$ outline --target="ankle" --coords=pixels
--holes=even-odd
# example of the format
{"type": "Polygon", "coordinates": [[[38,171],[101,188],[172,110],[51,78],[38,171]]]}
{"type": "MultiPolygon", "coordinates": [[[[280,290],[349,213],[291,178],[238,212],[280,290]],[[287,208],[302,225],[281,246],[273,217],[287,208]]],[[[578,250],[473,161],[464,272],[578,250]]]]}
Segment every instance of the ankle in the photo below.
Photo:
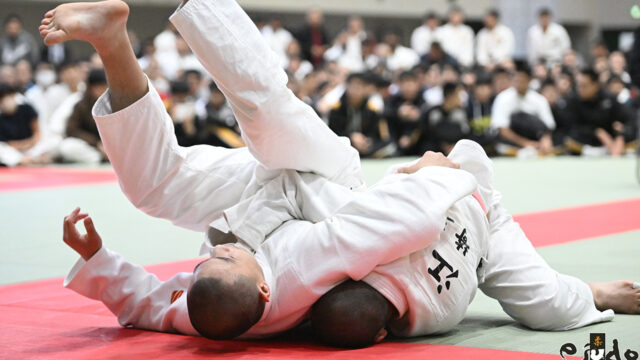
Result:
{"type": "Polygon", "coordinates": [[[120,31],[116,34],[113,34],[104,38],[98,39],[91,41],[91,44],[95,49],[102,59],[108,58],[114,56],[120,56],[123,50],[131,47],[126,28],[122,31],[120,31]]]}

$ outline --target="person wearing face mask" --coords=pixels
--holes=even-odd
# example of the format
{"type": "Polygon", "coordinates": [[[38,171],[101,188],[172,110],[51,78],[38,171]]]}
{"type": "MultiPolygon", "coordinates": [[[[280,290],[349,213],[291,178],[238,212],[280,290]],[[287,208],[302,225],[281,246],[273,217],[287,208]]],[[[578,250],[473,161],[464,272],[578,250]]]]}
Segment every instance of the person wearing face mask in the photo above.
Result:
{"type": "Polygon", "coordinates": [[[29,104],[18,104],[16,96],[18,91],[9,85],[5,84],[0,84],[0,164],[4,166],[9,166],[28,165],[42,162],[41,155],[35,151],[37,149],[36,145],[40,139],[40,135],[38,123],[38,117],[36,111],[29,104]]]}

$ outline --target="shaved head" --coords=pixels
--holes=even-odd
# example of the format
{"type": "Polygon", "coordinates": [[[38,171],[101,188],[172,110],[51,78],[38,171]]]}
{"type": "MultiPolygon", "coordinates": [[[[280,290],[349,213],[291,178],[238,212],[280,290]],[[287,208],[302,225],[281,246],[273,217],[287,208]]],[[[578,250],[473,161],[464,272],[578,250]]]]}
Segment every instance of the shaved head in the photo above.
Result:
{"type": "Polygon", "coordinates": [[[202,336],[214,340],[232,339],[241,335],[259,321],[264,311],[265,303],[261,298],[260,293],[255,281],[243,275],[227,274],[229,276],[219,277],[203,277],[194,282],[187,294],[187,302],[189,317],[192,325],[202,336]]]}
{"type": "Polygon", "coordinates": [[[379,336],[382,332],[386,333],[385,328],[395,309],[381,294],[365,282],[348,280],[334,288],[318,300],[312,308],[311,321],[313,327],[320,340],[328,345],[349,348],[360,348],[370,346],[381,340],[379,336]]]}

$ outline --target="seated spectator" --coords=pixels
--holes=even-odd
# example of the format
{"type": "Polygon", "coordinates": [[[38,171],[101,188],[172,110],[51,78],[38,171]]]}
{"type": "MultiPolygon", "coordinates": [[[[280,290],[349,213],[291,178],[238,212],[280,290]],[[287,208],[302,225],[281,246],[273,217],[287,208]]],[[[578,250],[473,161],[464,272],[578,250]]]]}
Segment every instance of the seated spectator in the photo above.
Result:
{"type": "Polygon", "coordinates": [[[367,78],[363,73],[350,74],[347,80],[345,93],[334,105],[329,113],[329,127],[340,136],[345,136],[349,138],[353,147],[357,149],[362,157],[383,158],[395,154],[396,147],[392,140],[387,122],[380,114],[380,109],[374,107],[373,103],[369,101],[368,94],[367,78]]]}
{"type": "Polygon", "coordinates": [[[0,63],[4,64],[13,65],[17,64],[21,60],[27,60],[33,67],[37,63],[39,58],[38,49],[38,45],[32,35],[23,30],[23,24],[21,18],[15,14],[11,14],[6,17],[4,24],[5,32],[5,36],[0,39],[0,63]]]}
{"type": "Polygon", "coordinates": [[[168,107],[168,111],[173,121],[178,144],[182,146],[191,146],[197,143],[197,129],[196,125],[197,111],[195,101],[189,97],[190,87],[185,81],[175,81],[171,83],[171,95],[168,107]]]}
{"type": "Polygon", "coordinates": [[[82,92],[83,84],[83,73],[78,62],[68,62],[61,65],[57,69],[57,76],[59,82],[47,88],[45,95],[48,111],[51,116],[62,103],[73,94],[82,92]]]}
{"type": "Polygon", "coordinates": [[[197,130],[197,143],[230,148],[236,148],[243,147],[244,143],[241,138],[239,129],[233,112],[225,97],[213,81],[209,84],[210,95],[207,102],[204,106],[204,113],[200,116],[196,124],[197,130]]]}
{"type": "Polygon", "coordinates": [[[630,108],[634,107],[633,106],[633,101],[631,97],[631,93],[622,78],[616,75],[612,75],[607,82],[607,91],[614,95],[619,103],[623,104],[630,108]]]}
{"type": "Polygon", "coordinates": [[[625,55],[619,51],[613,51],[609,56],[609,69],[612,76],[617,76],[621,78],[624,83],[631,83],[631,78],[627,70],[627,63],[625,55]]]}
{"type": "Polygon", "coordinates": [[[607,153],[613,156],[621,156],[625,151],[625,145],[635,146],[634,140],[636,136],[632,113],[611,94],[602,89],[598,79],[598,75],[593,69],[586,69],[579,74],[577,84],[577,96],[571,97],[568,102],[569,104],[567,114],[572,117],[572,127],[570,137],[567,141],[567,149],[574,154],[583,154],[587,155],[607,153]]]}
{"type": "Polygon", "coordinates": [[[400,154],[405,155],[421,155],[425,152],[426,146],[426,136],[424,127],[421,121],[421,108],[426,104],[422,95],[421,86],[418,77],[414,72],[406,71],[399,76],[399,92],[390,98],[385,108],[385,117],[389,123],[395,140],[398,145],[400,154]]]}
{"type": "Polygon", "coordinates": [[[455,58],[445,52],[441,45],[438,41],[432,42],[428,53],[421,57],[421,62],[430,68],[433,64],[437,64],[441,68],[448,66],[452,66],[458,69],[458,63],[455,58]]]}
{"type": "Polygon", "coordinates": [[[283,66],[287,72],[291,74],[299,81],[303,79],[308,74],[312,72],[314,68],[312,64],[307,60],[302,57],[301,48],[299,42],[294,39],[290,41],[288,47],[286,51],[286,62],[283,66]]]}
{"type": "Polygon", "coordinates": [[[282,21],[278,18],[273,17],[266,25],[261,28],[261,32],[269,46],[276,54],[282,63],[286,63],[286,50],[293,37],[291,33],[283,27],[282,21]]]}
{"type": "Polygon", "coordinates": [[[72,53],[68,43],[64,41],[64,43],[55,44],[47,46],[43,46],[40,52],[40,63],[47,63],[52,65],[57,66],[67,61],[72,58],[72,53]]]}
{"type": "Polygon", "coordinates": [[[324,14],[320,9],[315,8],[308,11],[306,18],[306,24],[293,34],[299,43],[302,51],[300,59],[308,61],[315,66],[321,65],[323,62],[323,56],[328,47],[330,40],[326,32],[324,24],[324,14]]]}
{"type": "Polygon", "coordinates": [[[381,53],[386,56],[386,67],[392,72],[398,72],[409,70],[419,63],[420,59],[417,53],[412,49],[404,46],[400,44],[400,38],[399,31],[395,29],[388,29],[384,36],[383,48],[387,50],[381,53]]]}
{"type": "Polygon", "coordinates": [[[508,89],[511,85],[511,74],[508,70],[503,67],[499,66],[492,72],[492,86],[494,94],[498,94],[508,89]]]}
{"type": "Polygon", "coordinates": [[[555,150],[558,153],[564,153],[564,145],[572,126],[571,121],[571,117],[568,116],[567,111],[568,104],[566,98],[561,96],[561,94],[555,82],[548,80],[542,83],[540,91],[541,95],[543,95],[549,104],[556,126],[552,134],[552,138],[555,150]]]}
{"type": "Polygon", "coordinates": [[[550,74],[548,67],[543,62],[539,62],[533,66],[532,71],[532,79],[529,86],[532,90],[540,91],[542,84],[549,78],[550,74]]]}
{"type": "Polygon", "coordinates": [[[18,86],[18,83],[16,71],[14,66],[5,64],[6,65],[0,65],[0,82],[7,85],[15,87],[18,86]]]}
{"type": "Polygon", "coordinates": [[[192,69],[184,71],[182,78],[186,83],[189,87],[189,98],[195,101],[206,97],[206,91],[203,87],[203,75],[200,71],[192,69]]]}
{"type": "Polygon", "coordinates": [[[565,68],[572,73],[578,73],[579,69],[583,67],[583,62],[581,57],[572,49],[569,49],[563,56],[562,63],[560,66],[565,68]]]}
{"type": "Polygon", "coordinates": [[[329,62],[334,61],[340,66],[349,69],[350,72],[364,72],[367,68],[363,54],[363,42],[368,37],[364,29],[364,24],[362,18],[355,16],[351,16],[348,21],[348,25],[347,29],[339,34],[335,39],[332,47],[325,52],[324,59],[329,62]]]}
{"type": "Polygon", "coordinates": [[[17,83],[18,91],[23,94],[31,87],[34,85],[33,78],[33,71],[31,63],[26,60],[21,60],[15,65],[16,79],[17,83]]]}
{"type": "Polygon", "coordinates": [[[480,76],[473,87],[467,102],[467,116],[470,126],[470,132],[468,138],[482,145],[485,150],[488,154],[495,154],[495,143],[498,135],[497,130],[491,127],[491,112],[493,101],[492,82],[488,76],[480,76]]]}
{"type": "Polygon", "coordinates": [[[91,164],[97,164],[104,160],[108,160],[96,125],[92,115],[92,110],[93,106],[97,100],[107,89],[107,84],[104,70],[98,69],[91,70],[87,78],[87,87],[80,101],[75,105],[66,125],[66,138],[62,140],[59,146],[59,151],[63,161],[68,162],[91,164]]]}
{"type": "Polygon", "coordinates": [[[515,49],[515,37],[512,30],[499,22],[500,18],[500,14],[497,10],[493,9],[488,11],[484,18],[484,23],[485,27],[481,29],[477,36],[476,56],[478,65],[482,66],[488,70],[492,70],[497,66],[507,60],[511,60],[515,49]]]}
{"type": "Polygon", "coordinates": [[[474,61],[474,33],[470,26],[464,24],[464,13],[460,7],[454,6],[449,12],[449,22],[441,27],[438,32],[438,39],[447,53],[454,57],[461,66],[466,67],[472,66],[474,61]]]}
{"type": "Polygon", "coordinates": [[[513,81],[513,86],[497,95],[493,105],[491,119],[492,127],[499,130],[500,137],[497,151],[501,154],[511,156],[522,155],[536,152],[543,155],[552,153],[553,148],[551,133],[555,128],[555,124],[549,104],[543,96],[529,88],[531,80],[531,74],[529,68],[523,64],[517,68],[513,81]],[[519,153],[522,148],[528,149],[519,153]]]}
{"type": "Polygon", "coordinates": [[[17,90],[9,85],[0,83],[0,165],[7,166],[27,165],[48,162],[37,150],[36,146],[40,139],[40,135],[37,114],[31,106],[26,104],[18,104],[17,99],[17,90]]]}
{"type": "Polygon", "coordinates": [[[570,70],[565,68],[561,71],[559,75],[555,77],[555,82],[561,97],[565,97],[569,96],[574,92],[575,88],[575,79],[573,74],[570,70]]]}
{"type": "Polygon", "coordinates": [[[443,104],[430,109],[425,115],[424,120],[430,139],[430,148],[427,150],[435,150],[448,154],[451,150],[457,141],[467,137],[471,133],[466,111],[463,107],[460,93],[462,89],[459,84],[448,82],[443,85],[443,92],[444,100],[443,104]]]}
{"type": "Polygon", "coordinates": [[[552,14],[549,9],[544,8],[539,11],[538,19],[539,23],[534,25],[528,30],[527,39],[527,54],[531,65],[535,64],[541,60],[549,67],[556,63],[562,62],[562,55],[571,48],[571,41],[565,28],[561,25],[552,21],[552,14]]]}
{"type": "Polygon", "coordinates": [[[437,34],[440,24],[440,20],[436,13],[430,12],[425,15],[423,24],[412,32],[411,41],[411,47],[419,56],[423,56],[427,54],[431,48],[432,42],[436,41],[438,35],[437,34]]]}

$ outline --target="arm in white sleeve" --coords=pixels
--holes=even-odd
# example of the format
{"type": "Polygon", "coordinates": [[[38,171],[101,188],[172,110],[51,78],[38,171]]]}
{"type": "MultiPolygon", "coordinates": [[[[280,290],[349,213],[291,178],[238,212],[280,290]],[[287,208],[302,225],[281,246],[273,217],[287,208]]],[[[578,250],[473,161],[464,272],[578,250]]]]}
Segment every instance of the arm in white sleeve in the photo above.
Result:
{"type": "Polygon", "coordinates": [[[485,66],[490,63],[489,51],[487,44],[487,39],[488,35],[487,31],[485,29],[481,30],[476,39],[476,51],[477,63],[480,65],[485,66]]]}
{"type": "Polygon", "coordinates": [[[559,56],[563,56],[565,52],[566,52],[571,49],[571,40],[569,35],[565,28],[563,26],[559,25],[561,42],[561,46],[562,52],[559,56]]]}
{"type": "Polygon", "coordinates": [[[469,67],[473,65],[474,59],[474,40],[475,36],[473,30],[469,27],[467,27],[466,30],[468,38],[468,42],[464,46],[463,61],[463,65],[469,67]]]}
{"type": "Polygon", "coordinates": [[[504,92],[499,94],[498,94],[492,106],[491,117],[491,127],[495,129],[506,128],[510,127],[510,119],[511,111],[512,104],[509,104],[507,100],[504,92]]]}
{"type": "Polygon", "coordinates": [[[156,331],[198,335],[189,320],[186,302],[186,293],[191,283],[192,273],[180,273],[165,282],[159,281],[155,275],[149,273],[141,267],[128,263],[120,255],[103,248],[86,262],[82,258],[78,261],[65,280],[64,286],[86,297],[103,302],[116,317],[121,325],[156,331]]]}
{"type": "Polygon", "coordinates": [[[501,47],[500,56],[502,60],[512,59],[515,51],[515,36],[512,30],[506,26],[503,27],[504,31],[504,42],[501,47]]]}
{"type": "Polygon", "coordinates": [[[378,265],[385,264],[424,248],[436,241],[444,225],[447,211],[455,202],[476,191],[477,182],[469,172],[442,167],[427,167],[411,175],[399,174],[386,177],[383,181],[367,192],[356,193],[356,198],[338,211],[336,215],[308,227],[308,230],[299,236],[305,241],[304,246],[298,247],[292,258],[304,282],[313,288],[320,286],[332,284],[347,277],[358,280],[364,277],[378,265]]]}
{"type": "Polygon", "coordinates": [[[297,98],[287,87],[288,79],[275,54],[268,46],[250,18],[234,0],[190,0],[174,13],[170,19],[215,81],[230,103],[241,128],[243,139],[256,159],[270,169],[290,169],[307,172],[314,172],[346,186],[357,187],[363,185],[358,154],[346,139],[341,139],[326,126],[312,108],[297,98]]]}
{"type": "Polygon", "coordinates": [[[541,120],[543,121],[550,131],[554,130],[556,126],[552,111],[548,102],[542,95],[538,95],[538,100],[539,104],[538,109],[539,115],[541,120]]]}
{"type": "Polygon", "coordinates": [[[209,146],[180,147],[176,140],[172,121],[166,110],[163,101],[150,83],[149,92],[132,105],[112,114],[108,92],[96,102],[93,112],[105,149],[118,177],[120,187],[133,205],[152,216],[167,219],[179,226],[198,231],[205,231],[211,222],[222,215],[223,210],[237,203],[253,175],[257,162],[245,149],[232,150],[209,146]]]}
{"type": "Polygon", "coordinates": [[[537,48],[535,31],[535,27],[531,27],[527,33],[527,41],[526,46],[529,63],[532,66],[537,63],[539,56],[537,48]]]}

